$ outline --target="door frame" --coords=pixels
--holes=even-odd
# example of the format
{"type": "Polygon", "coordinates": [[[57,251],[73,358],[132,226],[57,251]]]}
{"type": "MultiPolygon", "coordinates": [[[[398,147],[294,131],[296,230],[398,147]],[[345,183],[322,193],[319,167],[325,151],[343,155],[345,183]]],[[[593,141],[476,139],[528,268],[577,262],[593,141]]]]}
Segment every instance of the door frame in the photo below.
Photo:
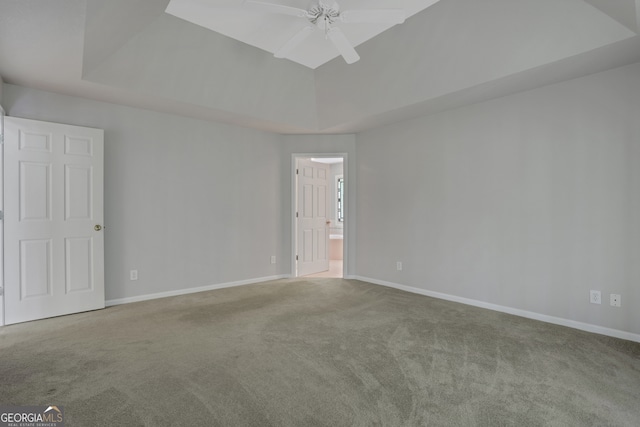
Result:
{"type": "Polygon", "coordinates": [[[349,189],[350,188],[348,170],[348,153],[344,152],[332,152],[330,153],[292,153],[291,158],[291,168],[290,172],[291,182],[291,202],[290,206],[291,218],[291,264],[290,277],[294,278],[298,277],[296,260],[297,250],[297,223],[296,219],[297,203],[297,179],[296,172],[297,160],[300,158],[343,158],[343,176],[346,182],[344,189],[344,199],[348,202],[343,205],[345,221],[343,227],[343,266],[342,277],[347,279],[347,268],[349,264],[349,237],[349,230],[353,221],[348,207],[350,198],[349,189]]]}
{"type": "MultiPolygon", "coordinates": [[[[4,296],[5,283],[4,276],[4,216],[1,217],[0,224],[0,326],[5,326],[5,316],[4,309],[5,305],[4,296]]],[[[4,133],[4,123],[5,111],[0,104],[0,211],[4,215],[4,133]]]]}

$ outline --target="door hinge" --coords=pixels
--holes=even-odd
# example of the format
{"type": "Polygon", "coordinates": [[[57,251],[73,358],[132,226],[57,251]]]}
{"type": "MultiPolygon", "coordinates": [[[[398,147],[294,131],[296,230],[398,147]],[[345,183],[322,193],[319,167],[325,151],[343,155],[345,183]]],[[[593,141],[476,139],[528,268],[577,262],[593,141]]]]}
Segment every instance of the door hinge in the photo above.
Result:
{"type": "Polygon", "coordinates": [[[296,261],[300,260],[299,259],[297,254],[296,257],[296,261]]]}
{"type": "Polygon", "coordinates": [[[300,174],[299,173],[299,169],[296,169],[296,175],[300,174]]]}
{"type": "Polygon", "coordinates": [[[297,211],[296,213],[296,218],[300,217],[299,216],[299,214],[297,211]]]}
{"type": "Polygon", "coordinates": [[[4,219],[4,212],[2,211],[0,211],[0,221],[3,221],[4,219]]]}

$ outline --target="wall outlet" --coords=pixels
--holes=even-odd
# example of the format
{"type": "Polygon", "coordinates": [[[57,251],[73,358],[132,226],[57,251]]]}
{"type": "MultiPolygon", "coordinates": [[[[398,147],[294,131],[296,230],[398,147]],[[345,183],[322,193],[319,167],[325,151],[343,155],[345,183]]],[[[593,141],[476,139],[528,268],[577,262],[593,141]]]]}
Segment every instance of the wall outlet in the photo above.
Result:
{"type": "Polygon", "coordinates": [[[270,260],[271,264],[276,264],[276,256],[274,255],[275,256],[271,256],[270,260]]]}
{"type": "Polygon", "coordinates": [[[595,304],[601,304],[601,292],[596,290],[591,290],[590,293],[590,303],[595,304]]]}
{"type": "Polygon", "coordinates": [[[610,294],[610,305],[614,307],[621,307],[621,296],[618,294],[610,294]]]}
{"type": "Polygon", "coordinates": [[[396,265],[397,271],[401,271],[403,267],[402,268],[402,263],[401,261],[397,261],[396,265]]]}
{"type": "Polygon", "coordinates": [[[130,280],[133,281],[138,280],[138,270],[131,270],[130,273],[130,280]]]}

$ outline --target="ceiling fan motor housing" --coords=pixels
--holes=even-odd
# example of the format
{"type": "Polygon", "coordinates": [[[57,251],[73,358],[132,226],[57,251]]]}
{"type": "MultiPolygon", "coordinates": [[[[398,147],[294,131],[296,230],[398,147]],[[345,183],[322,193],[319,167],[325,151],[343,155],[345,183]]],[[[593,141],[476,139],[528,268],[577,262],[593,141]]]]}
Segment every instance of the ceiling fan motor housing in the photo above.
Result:
{"type": "Polygon", "coordinates": [[[316,25],[322,29],[328,29],[338,20],[340,15],[339,8],[338,4],[334,2],[332,5],[328,5],[323,2],[319,2],[319,4],[309,9],[307,13],[307,17],[312,24],[316,25]]]}

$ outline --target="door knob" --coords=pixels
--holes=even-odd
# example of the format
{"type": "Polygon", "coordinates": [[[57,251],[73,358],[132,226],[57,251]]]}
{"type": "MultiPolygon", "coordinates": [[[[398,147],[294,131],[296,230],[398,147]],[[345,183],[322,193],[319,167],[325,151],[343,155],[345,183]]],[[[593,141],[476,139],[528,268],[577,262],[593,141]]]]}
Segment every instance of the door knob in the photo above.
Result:
{"type": "Polygon", "coordinates": [[[95,231],[101,231],[102,227],[101,225],[95,225],[94,228],[95,231]]]}

